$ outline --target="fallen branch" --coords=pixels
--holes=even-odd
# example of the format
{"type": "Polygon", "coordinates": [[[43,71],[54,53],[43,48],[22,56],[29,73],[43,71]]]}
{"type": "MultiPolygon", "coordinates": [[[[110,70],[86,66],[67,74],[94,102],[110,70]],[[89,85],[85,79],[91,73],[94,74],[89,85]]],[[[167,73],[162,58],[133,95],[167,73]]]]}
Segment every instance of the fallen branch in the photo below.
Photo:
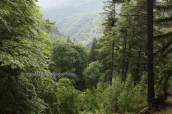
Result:
{"type": "Polygon", "coordinates": [[[148,105],[148,104],[144,106],[135,112],[135,114],[139,113],[141,110],[150,105],[148,105]]]}

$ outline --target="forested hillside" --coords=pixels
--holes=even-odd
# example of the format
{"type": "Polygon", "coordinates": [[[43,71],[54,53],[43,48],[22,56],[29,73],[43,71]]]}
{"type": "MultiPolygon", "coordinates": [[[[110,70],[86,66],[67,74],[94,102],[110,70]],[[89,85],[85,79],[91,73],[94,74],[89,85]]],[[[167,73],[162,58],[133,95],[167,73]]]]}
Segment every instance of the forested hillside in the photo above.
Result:
{"type": "MultiPolygon", "coordinates": [[[[53,21],[49,19],[42,18],[41,7],[37,5],[36,0],[0,0],[0,114],[119,114],[147,113],[153,114],[158,113],[162,114],[171,113],[171,109],[164,112],[163,111],[172,107],[172,42],[172,6],[172,1],[166,0],[162,2],[151,0],[107,0],[102,11],[96,10],[92,12],[82,13],[64,18],[59,25],[69,34],[66,38],[53,21]],[[95,31],[93,21],[100,18],[98,13],[101,12],[104,18],[100,24],[103,31],[95,31]],[[90,50],[86,48],[83,44],[77,41],[82,41],[78,36],[88,37],[84,40],[92,41],[90,50]],[[117,11],[116,4],[121,4],[120,13],[117,11]],[[76,40],[71,38],[70,35],[75,37],[76,40]],[[93,40],[89,35],[94,37],[93,40]],[[103,35],[99,36],[99,32],[103,35]]],[[[96,1],[92,0],[76,2],[76,7],[96,1]]],[[[56,2],[64,6],[74,5],[70,0],[68,3],[56,2]]]]}
{"type": "Polygon", "coordinates": [[[57,23],[57,25],[60,30],[65,32],[65,34],[71,36],[71,38],[76,40],[77,41],[82,43],[88,47],[92,46],[91,45],[92,40],[93,38],[102,36],[103,34],[102,35],[102,30],[100,30],[101,26],[98,26],[96,23],[96,21],[100,23],[101,15],[99,13],[103,10],[101,10],[97,11],[91,12],[80,14],[66,18],[65,18],[57,23]]]}
{"type": "Polygon", "coordinates": [[[41,30],[42,30],[46,33],[48,34],[49,40],[53,43],[60,40],[61,41],[66,41],[67,40],[67,36],[66,38],[65,35],[59,31],[59,30],[54,24],[52,27],[52,30],[50,30],[42,26],[41,25],[41,30]]]}
{"type": "MultiPolygon", "coordinates": [[[[81,42],[88,48],[90,48],[92,39],[95,37],[98,37],[103,34],[102,33],[101,31],[97,32],[95,32],[95,29],[100,27],[96,25],[96,20],[97,22],[101,22],[101,21],[100,17],[99,12],[100,14],[103,7],[103,1],[105,0],[66,0],[68,1],[64,1],[60,6],[58,4],[55,8],[54,6],[54,2],[52,8],[44,8],[42,13],[46,14],[42,17],[47,18],[48,18],[52,21],[57,21],[57,26],[61,32],[63,32],[66,36],[70,36],[72,38],[70,39],[75,39],[76,41],[81,42]]],[[[40,5],[44,3],[42,0],[40,0],[39,5],[40,3],[40,5]]],[[[53,2],[48,2],[48,4],[52,3],[53,2]]],[[[45,6],[43,5],[42,5],[43,7],[45,6]]]]}
{"type": "MultiPolygon", "coordinates": [[[[66,36],[70,36],[72,40],[73,39],[75,39],[77,41],[82,43],[88,48],[90,48],[92,40],[94,37],[98,37],[102,35],[102,31],[95,32],[95,31],[98,27],[99,29],[102,28],[95,23],[98,22],[102,22],[103,16],[102,18],[100,14],[98,14],[102,12],[103,6],[106,4],[102,3],[106,0],[67,0],[69,1],[65,1],[59,6],[54,7],[54,5],[53,4],[52,8],[47,8],[43,9],[45,15],[43,16],[46,18],[50,18],[51,21],[57,21],[57,26],[61,32],[63,32],[66,36]]],[[[120,6],[118,6],[116,7],[118,14],[120,10],[119,11],[120,6]]],[[[40,6],[42,2],[43,4],[42,0],[40,0],[40,6]]]]}
{"type": "Polygon", "coordinates": [[[68,0],[38,0],[37,4],[44,8],[47,8],[58,7],[62,6],[64,2],[65,4],[66,1],[70,1],[68,0]]]}
{"type": "Polygon", "coordinates": [[[84,13],[86,13],[94,11],[101,10],[103,6],[103,1],[105,0],[86,0],[88,1],[82,0],[72,0],[74,1],[69,0],[65,2],[64,2],[62,6],[58,7],[58,6],[56,7],[43,9],[43,13],[45,14],[44,17],[46,18],[50,18],[52,22],[53,21],[60,21],[64,19],[65,18],[79,14],[84,13]]]}

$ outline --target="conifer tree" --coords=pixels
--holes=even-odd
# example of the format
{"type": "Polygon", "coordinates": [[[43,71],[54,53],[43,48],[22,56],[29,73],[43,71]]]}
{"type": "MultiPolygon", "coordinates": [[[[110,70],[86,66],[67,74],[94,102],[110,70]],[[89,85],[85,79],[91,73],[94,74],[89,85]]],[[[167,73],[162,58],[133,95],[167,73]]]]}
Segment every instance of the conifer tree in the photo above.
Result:
{"type": "Polygon", "coordinates": [[[69,35],[67,41],[69,44],[71,42],[70,37],[69,35]]]}
{"type": "MultiPolygon", "coordinates": [[[[157,4],[155,0],[147,0],[149,1],[143,0],[139,0],[134,3],[138,5],[129,6],[132,7],[128,9],[129,12],[126,10],[123,11],[122,14],[118,14],[119,16],[124,17],[122,20],[121,18],[119,24],[120,26],[119,31],[124,40],[123,39],[122,47],[119,51],[119,52],[123,52],[123,54],[118,54],[119,58],[123,58],[124,59],[119,60],[124,62],[120,62],[119,65],[121,65],[120,69],[122,69],[122,74],[131,73],[131,74],[137,71],[138,70],[143,73],[146,72],[148,73],[148,103],[152,102],[154,99],[155,94],[154,91],[154,73],[152,72],[156,71],[157,73],[155,75],[157,80],[159,78],[159,83],[161,90],[163,90],[165,95],[166,94],[167,88],[167,83],[169,78],[171,74],[171,69],[170,71],[171,66],[169,62],[170,61],[171,61],[169,57],[171,52],[171,43],[172,43],[170,39],[171,35],[171,32],[169,28],[170,26],[171,17],[169,12],[171,9],[171,1],[166,0],[162,3],[158,3],[157,4]],[[135,64],[125,62],[129,60],[132,62],[136,61],[136,64],[135,64]],[[127,21],[126,21],[124,25],[123,19],[124,19],[125,17],[127,21]],[[163,60],[161,59],[166,59],[161,62],[158,62],[158,60],[163,60]],[[165,13],[169,16],[167,16],[161,14],[165,13]],[[140,30],[141,26],[143,26],[143,30],[140,30]],[[134,64],[134,67],[136,65],[136,69],[132,68],[134,64]],[[137,58],[137,54],[133,54],[137,52],[138,52],[138,56],[137,58]],[[138,68],[143,68],[143,71],[142,71],[138,68]],[[143,62],[147,64],[139,64],[143,62]],[[159,76],[158,78],[158,73],[160,73],[160,78],[159,76]],[[147,30],[147,37],[145,37],[146,33],[147,30]],[[164,64],[167,66],[163,67],[163,65],[164,64]],[[139,44],[139,41],[141,45],[136,45],[139,44]],[[136,21],[131,21],[134,19],[136,21]],[[153,10],[154,12],[154,17],[153,14],[153,10]],[[155,65],[157,66],[155,69],[155,65]],[[121,56],[124,55],[124,57],[121,56]],[[154,11],[153,9],[154,6],[154,11]],[[153,25],[154,22],[154,27],[153,25]],[[154,47],[153,45],[154,42],[154,47]]],[[[113,0],[117,3],[123,3],[123,5],[125,5],[131,0],[113,0]]],[[[134,80],[139,80],[138,76],[136,75],[134,80]]],[[[163,96],[166,98],[166,95],[163,96]]],[[[136,73],[139,74],[139,72],[136,73]]]]}
{"type": "Polygon", "coordinates": [[[171,29],[171,24],[172,20],[170,12],[172,11],[172,2],[167,0],[166,0],[161,3],[157,3],[155,7],[154,7],[160,14],[154,21],[154,23],[157,28],[158,33],[154,35],[154,41],[160,45],[156,45],[156,51],[154,53],[156,54],[154,54],[157,60],[160,65],[158,66],[160,66],[158,70],[160,72],[159,75],[158,83],[160,91],[161,92],[162,92],[164,96],[163,95],[164,99],[162,100],[166,100],[167,98],[167,92],[168,86],[167,88],[168,81],[171,75],[171,50],[170,52],[172,43],[171,41],[172,33],[170,27],[171,29]],[[162,15],[166,13],[168,15],[162,15]],[[161,59],[161,63],[160,61],[161,59]]]}
{"type": "Polygon", "coordinates": [[[105,2],[106,7],[105,5],[104,9],[105,13],[104,11],[102,14],[107,16],[107,20],[106,18],[103,24],[104,28],[105,26],[104,33],[105,37],[104,38],[104,42],[101,48],[103,49],[103,48],[107,47],[108,52],[109,54],[107,58],[106,59],[108,58],[107,62],[108,70],[107,68],[108,76],[108,80],[110,83],[111,84],[112,84],[113,70],[113,64],[114,60],[113,62],[114,56],[114,49],[115,43],[114,39],[115,33],[113,30],[116,25],[117,19],[115,14],[116,12],[115,6],[116,2],[114,1],[108,0],[110,1],[105,2]],[[107,44],[109,45],[106,45],[107,44]]]}
{"type": "Polygon", "coordinates": [[[91,46],[90,53],[90,61],[93,62],[97,60],[97,53],[96,49],[99,47],[97,47],[98,43],[97,45],[97,40],[98,39],[94,38],[91,46]]]}

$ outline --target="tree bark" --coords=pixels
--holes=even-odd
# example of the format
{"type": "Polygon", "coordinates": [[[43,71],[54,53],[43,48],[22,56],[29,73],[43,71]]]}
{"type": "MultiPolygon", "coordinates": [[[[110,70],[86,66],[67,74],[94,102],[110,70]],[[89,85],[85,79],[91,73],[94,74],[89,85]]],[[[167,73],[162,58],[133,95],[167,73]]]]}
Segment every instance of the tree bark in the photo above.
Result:
{"type": "Polygon", "coordinates": [[[111,72],[109,80],[110,81],[110,85],[112,85],[112,81],[113,73],[113,64],[114,52],[114,41],[113,39],[112,44],[111,57],[111,72]]]}
{"type": "Polygon", "coordinates": [[[147,18],[147,36],[148,52],[148,104],[152,102],[153,101],[155,96],[154,87],[154,76],[153,61],[153,57],[154,59],[153,54],[153,1],[155,0],[147,0],[147,15],[148,13],[147,18]]]}

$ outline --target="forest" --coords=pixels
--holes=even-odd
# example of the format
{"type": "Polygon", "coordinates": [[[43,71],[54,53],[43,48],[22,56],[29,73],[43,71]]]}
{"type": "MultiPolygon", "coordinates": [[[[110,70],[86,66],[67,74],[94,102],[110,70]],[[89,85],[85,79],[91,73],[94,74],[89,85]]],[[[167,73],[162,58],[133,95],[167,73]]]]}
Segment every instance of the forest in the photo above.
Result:
{"type": "MultiPolygon", "coordinates": [[[[87,13],[87,15],[81,14],[83,18],[79,18],[75,23],[85,23],[84,16],[89,16],[93,20],[85,25],[91,27],[95,18],[102,18],[98,16],[103,16],[102,21],[97,24],[103,29],[99,31],[92,29],[91,32],[102,32],[102,35],[95,35],[91,42],[90,49],[80,42],[80,39],[72,39],[69,31],[67,36],[62,32],[58,28],[55,21],[43,18],[42,8],[37,4],[37,0],[0,0],[0,114],[119,114],[133,114],[137,113],[146,114],[171,114],[172,110],[172,60],[171,56],[172,48],[172,29],[171,25],[172,17],[172,0],[165,0],[161,1],[155,0],[106,0],[102,9],[101,14],[97,11],[87,13]],[[115,9],[120,5],[120,12],[115,9]]],[[[66,26],[72,25],[73,32],[79,27],[74,28],[71,22],[74,17],[69,17],[67,22],[64,18],[66,26]]],[[[87,33],[82,32],[80,36],[88,37],[89,41],[91,39],[87,33]]],[[[81,27],[81,31],[86,30],[81,27]]],[[[87,0],[86,3],[92,0],[87,0]]],[[[77,7],[81,2],[78,2],[77,7]]]]}
{"type": "Polygon", "coordinates": [[[41,5],[42,5],[43,9],[42,8],[43,14],[44,12],[43,18],[48,18],[52,21],[57,21],[56,25],[60,31],[61,32],[63,32],[65,36],[70,36],[70,38],[82,43],[89,49],[91,48],[92,39],[95,37],[98,38],[102,35],[103,32],[98,30],[97,29],[101,28],[98,26],[96,26],[96,22],[100,22],[101,21],[101,17],[100,13],[102,12],[103,4],[104,6],[103,2],[104,0],[61,0],[55,1],[57,0],[51,0],[50,2],[46,2],[43,0],[39,0],[38,4],[41,5]],[[50,7],[49,3],[53,5],[50,7]]]}

